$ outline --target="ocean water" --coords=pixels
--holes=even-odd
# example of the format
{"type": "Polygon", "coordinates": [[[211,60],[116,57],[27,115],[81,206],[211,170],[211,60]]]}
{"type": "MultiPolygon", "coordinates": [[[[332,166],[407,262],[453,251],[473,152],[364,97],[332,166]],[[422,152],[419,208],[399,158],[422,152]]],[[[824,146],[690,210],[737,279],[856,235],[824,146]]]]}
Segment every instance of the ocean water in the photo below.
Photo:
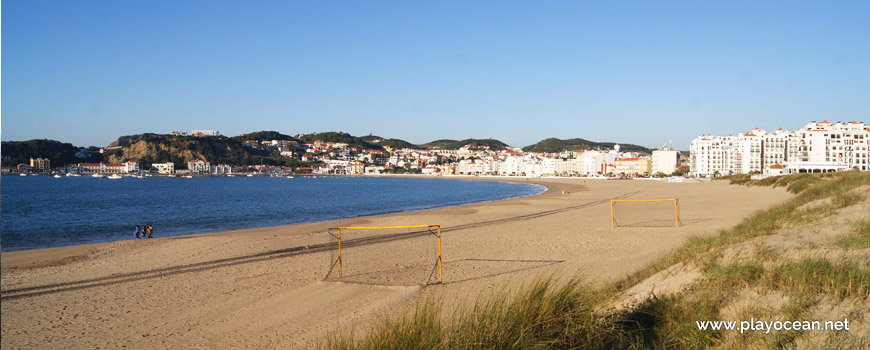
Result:
{"type": "Polygon", "coordinates": [[[537,194],[545,189],[540,186],[527,184],[449,179],[362,177],[277,178],[265,177],[213,177],[181,178],[151,177],[143,179],[128,177],[118,180],[95,178],[87,176],[55,178],[48,176],[4,176],[0,182],[0,247],[4,251],[52,247],[131,239],[136,225],[153,225],[155,238],[187,234],[302,223],[448,206],[537,194]]]}

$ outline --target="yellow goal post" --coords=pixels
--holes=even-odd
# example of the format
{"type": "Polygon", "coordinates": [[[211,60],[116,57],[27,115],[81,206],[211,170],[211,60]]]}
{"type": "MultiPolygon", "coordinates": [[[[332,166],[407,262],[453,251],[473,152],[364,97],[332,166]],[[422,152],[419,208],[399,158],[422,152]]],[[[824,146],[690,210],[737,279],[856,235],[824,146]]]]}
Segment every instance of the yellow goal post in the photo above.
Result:
{"type": "Polygon", "coordinates": [[[391,226],[341,227],[334,228],[337,230],[337,235],[335,235],[338,241],[337,245],[338,255],[337,264],[338,266],[339,278],[341,278],[343,274],[342,249],[342,240],[341,235],[342,231],[355,230],[401,229],[418,228],[435,229],[435,234],[438,243],[437,258],[438,275],[439,283],[443,283],[443,266],[441,240],[441,226],[438,224],[433,224],[429,225],[413,225],[391,226]]]}
{"type": "Polygon", "coordinates": [[[671,198],[669,199],[647,199],[625,200],[611,200],[610,202],[611,224],[612,228],[615,228],[614,204],[620,202],[673,202],[674,211],[674,215],[675,221],[674,220],[675,227],[680,227],[679,215],[678,204],[678,198],[671,198]]]}

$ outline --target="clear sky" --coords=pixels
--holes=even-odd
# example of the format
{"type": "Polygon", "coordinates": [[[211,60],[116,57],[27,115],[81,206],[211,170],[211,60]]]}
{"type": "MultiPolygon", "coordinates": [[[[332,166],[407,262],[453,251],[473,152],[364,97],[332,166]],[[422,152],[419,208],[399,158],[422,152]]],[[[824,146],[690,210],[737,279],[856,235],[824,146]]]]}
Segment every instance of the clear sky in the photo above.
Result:
{"type": "Polygon", "coordinates": [[[870,121],[870,2],[810,1],[156,1],[50,1],[6,0],[2,5],[2,140],[53,139],[81,146],[105,146],[120,135],[195,129],[217,130],[229,136],[251,131],[274,130],[289,134],[332,131],[397,138],[420,144],[437,139],[495,138],[515,146],[527,146],[547,137],[574,138],[658,146],[669,140],[684,151],[697,135],[736,133],[754,128],[795,130],[812,120],[870,121]]]}

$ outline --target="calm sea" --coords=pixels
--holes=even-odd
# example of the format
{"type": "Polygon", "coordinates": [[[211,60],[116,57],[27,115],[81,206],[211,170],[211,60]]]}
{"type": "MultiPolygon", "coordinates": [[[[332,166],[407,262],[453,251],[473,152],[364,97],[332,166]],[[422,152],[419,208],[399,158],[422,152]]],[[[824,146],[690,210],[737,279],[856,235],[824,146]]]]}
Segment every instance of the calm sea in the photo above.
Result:
{"type": "Polygon", "coordinates": [[[56,178],[48,176],[3,176],[0,188],[0,221],[0,246],[3,251],[52,247],[130,239],[136,225],[152,225],[157,237],[302,223],[403,211],[417,210],[536,194],[544,190],[541,186],[514,183],[445,179],[389,178],[357,177],[323,178],[220,177],[176,178],[152,177],[141,179],[129,177],[117,180],[85,176],[56,178]]]}

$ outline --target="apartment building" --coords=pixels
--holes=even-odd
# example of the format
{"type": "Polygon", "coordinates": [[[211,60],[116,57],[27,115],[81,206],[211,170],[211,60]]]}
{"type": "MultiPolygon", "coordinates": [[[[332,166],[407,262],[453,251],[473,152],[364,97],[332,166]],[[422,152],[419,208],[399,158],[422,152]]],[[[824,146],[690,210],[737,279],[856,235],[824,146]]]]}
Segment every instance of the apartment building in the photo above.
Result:
{"type": "Polygon", "coordinates": [[[870,169],[870,159],[868,151],[870,144],[870,127],[862,123],[854,121],[847,123],[831,123],[826,120],[821,122],[811,122],[795,132],[789,132],[782,129],[769,133],[757,128],[749,132],[742,133],[735,136],[714,136],[710,134],[693,139],[690,149],[690,175],[695,176],[714,176],[734,174],[746,174],[754,172],[771,173],[827,172],[854,169],[865,171],[870,169]]]}

